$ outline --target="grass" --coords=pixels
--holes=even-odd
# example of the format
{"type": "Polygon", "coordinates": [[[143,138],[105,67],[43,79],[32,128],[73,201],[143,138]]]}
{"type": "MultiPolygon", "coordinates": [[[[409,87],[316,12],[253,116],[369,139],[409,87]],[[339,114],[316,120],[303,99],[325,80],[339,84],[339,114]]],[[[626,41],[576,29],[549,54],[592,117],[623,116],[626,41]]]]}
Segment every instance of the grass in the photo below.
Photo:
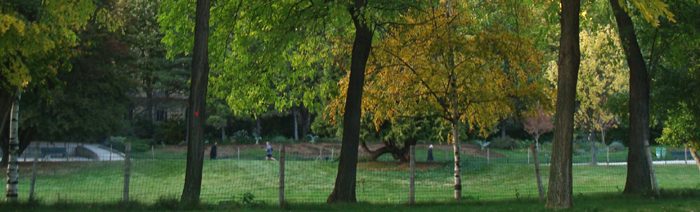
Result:
{"type": "MultiPolygon", "coordinates": [[[[40,202],[28,203],[24,202],[16,204],[0,203],[0,207],[3,211],[22,212],[87,211],[98,211],[102,212],[121,211],[227,211],[235,210],[240,211],[384,211],[388,212],[423,211],[437,211],[441,212],[454,211],[553,211],[545,208],[543,204],[534,199],[513,199],[488,201],[482,200],[470,200],[451,201],[439,203],[421,203],[413,205],[401,204],[375,204],[364,202],[353,204],[331,204],[315,203],[289,204],[283,210],[274,205],[231,204],[211,204],[185,205],[173,200],[163,200],[157,204],[145,204],[138,202],[130,202],[128,206],[119,202],[97,203],[84,203],[60,202],[49,204],[40,202]]],[[[587,195],[578,195],[574,197],[574,205],[569,209],[557,211],[636,211],[644,212],[669,211],[697,211],[700,207],[700,190],[673,190],[662,192],[662,198],[654,198],[644,195],[622,195],[615,193],[599,193],[587,195]]]]}
{"type": "MultiPolygon", "coordinates": [[[[121,199],[123,186],[124,168],[123,162],[72,162],[70,163],[46,163],[42,165],[37,178],[36,189],[36,196],[48,204],[66,201],[80,203],[100,203],[111,202],[121,199]]],[[[278,196],[279,163],[261,160],[243,160],[225,159],[223,160],[205,160],[203,169],[202,194],[203,202],[211,204],[234,200],[249,192],[257,199],[269,204],[276,204],[278,196]]],[[[524,164],[487,163],[483,159],[466,157],[463,163],[463,195],[468,199],[478,201],[489,201],[507,199],[531,199],[537,197],[533,166],[524,164]]],[[[157,202],[161,198],[177,198],[182,191],[184,179],[185,160],[166,160],[132,159],[130,194],[131,199],[150,204],[157,202]]],[[[287,201],[295,204],[306,203],[323,203],[332,190],[337,172],[337,163],[320,160],[290,160],[285,163],[285,192],[287,201]]],[[[359,169],[357,177],[357,197],[359,201],[380,204],[402,204],[408,201],[409,174],[407,170],[396,169],[397,163],[379,163],[372,165],[370,169],[359,169]]],[[[573,166],[574,180],[574,194],[581,195],[603,192],[620,192],[624,187],[626,172],[626,166],[577,166],[573,166]]],[[[435,168],[416,172],[416,201],[425,203],[430,202],[450,202],[453,194],[453,165],[449,162],[445,162],[435,168]]],[[[655,167],[659,185],[665,189],[700,189],[700,179],[695,165],[664,165],[655,167]]],[[[20,173],[20,199],[28,199],[31,172],[26,167],[20,173]]],[[[548,166],[543,166],[542,171],[543,179],[546,188],[548,180],[548,166]]]]}

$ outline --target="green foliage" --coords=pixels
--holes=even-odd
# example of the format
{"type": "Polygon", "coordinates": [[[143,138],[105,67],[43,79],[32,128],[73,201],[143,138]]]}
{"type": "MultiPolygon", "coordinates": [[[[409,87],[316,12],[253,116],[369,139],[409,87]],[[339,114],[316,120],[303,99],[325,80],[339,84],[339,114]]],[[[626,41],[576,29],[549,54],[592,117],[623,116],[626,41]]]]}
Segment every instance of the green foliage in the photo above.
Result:
{"type": "Polygon", "coordinates": [[[502,149],[506,149],[511,150],[516,149],[521,147],[521,142],[517,140],[510,137],[500,138],[502,137],[497,137],[491,140],[491,148],[502,149]]]}
{"type": "Polygon", "coordinates": [[[30,81],[41,84],[53,80],[59,70],[70,69],[70,64],[67,60],[79,52],[74,50],[79,40],[77,33],[85,28],[91,16],[95,13],[97,8],[94,0],[55,0],[51,1],[33,0],[8,0],[3,2],[0,8],[0,49],[0,74],[5,78],[0,81],[0,89],[11,90],[27,86],[30,81]]]}
{"type": "MultiPolygon", "coordinates": [[[[123,118],[128,114],[126,105],[132,103],[126,94],[133,92],[134,82],[124,70],[123,61],[127,60],[128,49],[123,44],[113,33],[101,27],[101,23],[89,22],[76,35],[80,40],[73,43],[75,50],[61,57],[67,58],[71,66],[54,67],[56,72],[51,75],[54,80],[48,80],[30,84],[22,100],[22,127],[26,129],[37,129],[37,135],[48,140],[64,140],[83,141],[100,140],[107,136],[122,134],[126,129],[128,124],[123,118]]],[[[111,10],[116,8],[104,8],[111,10]]]]}
{"type": "Polygon", "coordinates": [[[158,124],[154,131],[153,140],[158,143],[171,144],[169,145],[175,144],[179,144],[185,141],[186,123],[183,118],[172,118],[158,124]]]}

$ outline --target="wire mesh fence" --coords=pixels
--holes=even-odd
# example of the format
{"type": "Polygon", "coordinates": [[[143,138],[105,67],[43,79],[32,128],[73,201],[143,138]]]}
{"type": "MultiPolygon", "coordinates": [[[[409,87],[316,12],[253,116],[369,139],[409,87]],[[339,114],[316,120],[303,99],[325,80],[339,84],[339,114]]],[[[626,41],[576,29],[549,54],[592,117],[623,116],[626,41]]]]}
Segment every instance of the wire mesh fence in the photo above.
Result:
{"type": "MultiPolygon", "coordinates": [[[[35,197],[46,202],[108,202],[119,201],[123,198],[126,165],[124,153],[110,152],[88,158],[80,157],[44,156],[38,158],[36,168],[32,166],[33,158],[20,158],[20,199],[28,199],[32,174],[36,171],[35,197]]],[[[201,198],[203,202],[215,203],[239,199],[246,194],[252,194],[254,199],[270,204],[278,204],[280,189],[280,149],[276,148],[271,159],[266,160],[264,146],[241,147],[226,146],[220,148],[219,158],[211,159],[206,153],[203,168],[201,198]]],[[[495,152],[489,150],[471,149],[480,153],[462,154],[462,193],[465,198],[484,200],[511,198],[537,198],[538,192],[533,157],[527,153],[495,152]]],[[[334,187],[338,166],[339,155],[337,146],[324,146],[310,151],[299,146],[286,147],[284,161],[284,200],[291,203],[324,203],[334,187]]],[[[158,152],[153,150],[132,153],[129,158],[129,199],[147,203],[151,203],[164,199],[178,199],[183,190],[186,162],[185,153],[160,148],[158,152]]],[[[377,203],[407,203],[409,199],[409,163],[396,161],[388,154],[371,161],[361,154],[357,172],[356,193],[358,201],[377,203]]],[[[428,148],[416,148],[415,202],[442,202],[452,200],[454,196],[454,158],[449,146],[432,150],[434,161],[427,161],[428,148]]],[[[578,155],[574,157],[573,176],[573,191],[576,196],[601,192],[619,192],[624,188],[626,173],[626,154],[616,154],[612,157],[602,153],[597,155],[597,165],[591,165],[591,155],[578,155]]],[[[700,188],[700,180],[697,176],[698,169],[693,160],[669,157],[654,162],[658,184],[663,189],[700,188]]],[[[539,153],[539,159],[545,191],[548,185],[550,157],[545,153],[539,153]]]]}

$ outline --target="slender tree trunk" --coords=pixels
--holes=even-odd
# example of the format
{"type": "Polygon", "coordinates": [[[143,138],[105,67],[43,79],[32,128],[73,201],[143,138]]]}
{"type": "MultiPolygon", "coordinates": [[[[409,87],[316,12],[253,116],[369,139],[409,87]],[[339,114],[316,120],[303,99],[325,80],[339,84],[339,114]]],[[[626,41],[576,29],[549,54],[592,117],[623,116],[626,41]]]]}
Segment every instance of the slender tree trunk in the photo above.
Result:
{"type": "Polygon", "coordinates": [[[294,130],[294,139],[297,140],[299,139],[298,126],[298,121],[297,117],[298,113],[296,109],[294,109],[292,115],[293,113],[294,130]]]}
{"type": "Polygon", "coordinates": [[[552,160],[550,168],[550,176],[546,207],[554,209],[562,209],[572,207],[572,158],[573,136],[573,120],[575,109],[575,100],[577,79],[580,62],[579,29],[580,0],[561,0],[561,7],[562,9],[560,21],[561,25],[561,34],[559,51],[558,82],[555,122],[554,143],[552,149],[552,160]]]}
{"type": "Polygon", "coordinates": [[[361,12],[366,8],[367,0],[355,0],[354,6],[349,9],[355,28],[355,37],[353,45],[351,63],[351,69],[344,113],[343,127],[344,127],[342,140],[341,153],[339,159],[338,171],[334,188],[327,200],[328,203],[339,202],[356,202],[356,176],[358,153],[361,111],[361,105],[364,80],[364,72],[371,48],[373,33],[368,23],[365,23],[361,12]]]}
{"type": "Polygon", "coordinates": [[[507,119],[503,119],[501,123],[501,138],[504,139],[506,138],[506,125],[507,119]]]}
{"type": "Polygon", "coordinates": [[[6,202],[16,202],[18,199],[19,167],[19,140],[18,136],[19,120],[19,112],[21,92],[18,88],[12,106],[10,118],[11,120],[10,124],[9,137],[9,148],[8,155],[9,155],[8,162],[9,160],[7,171],[6,202]]]}
{"type": "Polygon", "coordinates": [[[255,130],[256,134],[260,137],[262,137],[261,130],[261,124],[260,117],[256,116],[255,120],[256,124],[255,130]]]}
{"type": "Polygon", "coordinates": [[[533,157],[536,174],[539,197],[541,203],[543,203],[545,201],[544,197],[544,193],[542,181],[538,159],[537,145],[533,146],[535,147],[531,147],[531,151],[533,152],[533,157]]]}
{"type": "Polygon", "coordinates": [[[203,160],[204,156],[204,133],[207,89],[209,69],[208,56],[208,45],[210,4],[210,0],[197,0],[195,23],[195,33],[193,54],[192,61],[192,68],[189,107],[190,126],[189,141],[188,146],[184,188],[182,193],[181,200],[185,202],[199,202],[201,190],[203,160]]]}
{"type": "Polygon", "coordinates": [[[646,157],[645,142],[648,143],[649,135],[649,91],[648,76],[643,57],[640,50],[634,30],[633,22],[629,16],[621,7],[618,0],[609,0],[617,22],[619,35],[626,57],[630,71],[629,88],[630,93],[629,104],[629,149],[627,163],[627,175],[624,193],[641,193],[649,191],[651,188],[650,167],[648,165],[649,158],[646,157]]]}
{"type": "MultiPolygon", "coordinates": [[[[458,118],[452,121],[452,128],[453,126],[452,135],[452,139],[454,152],[454,199],[461,199],[462,195],[461,171],[461,160],[459,140],[459,120],[458,118]]],[[[456,107],[453,107],[453,114],[456,113],[456,107]]]]}
{"type": "MultiPolygon", "coordinates": [[[[595,144],[594,135],[590,135],[589,138],[590,138],[591,156],[591,165],[597,165],[596,150],[595,144]]],[[[591,134],[593,134],[592,132],[591,134]]]]}
{"type": "Polygon", "coordinates": [[[693,157],[695,162],[699,169],[700,169],[700,159],[697,154],[695,150],[692,148],[690,148],[690,152],[692,157],[693,157]]]}
{"type": "Polygon", "coordinates": [[[221,136],[223,142],[226,138],[225,127],[225,126],[222,126],[221,129],[221,136]]]}

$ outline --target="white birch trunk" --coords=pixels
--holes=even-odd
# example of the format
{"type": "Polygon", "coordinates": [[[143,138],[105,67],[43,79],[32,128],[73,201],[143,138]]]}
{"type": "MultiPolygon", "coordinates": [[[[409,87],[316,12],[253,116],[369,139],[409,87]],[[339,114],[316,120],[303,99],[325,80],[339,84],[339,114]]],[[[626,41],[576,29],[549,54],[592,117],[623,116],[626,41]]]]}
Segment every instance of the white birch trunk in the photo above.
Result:
{"type": "Polygon", "coordinates": [[[19,149],[18,130],[19,116],[19,106],[21,94],[21,90],[17,90],[15,96],[10,115],[11,121],[10,125],[9,146],[7,175],[6,198],[5,202],[17,202],[18,198],[18,187],[19,175],[18,173],[19,169],[18,165],[19,149]]]}

